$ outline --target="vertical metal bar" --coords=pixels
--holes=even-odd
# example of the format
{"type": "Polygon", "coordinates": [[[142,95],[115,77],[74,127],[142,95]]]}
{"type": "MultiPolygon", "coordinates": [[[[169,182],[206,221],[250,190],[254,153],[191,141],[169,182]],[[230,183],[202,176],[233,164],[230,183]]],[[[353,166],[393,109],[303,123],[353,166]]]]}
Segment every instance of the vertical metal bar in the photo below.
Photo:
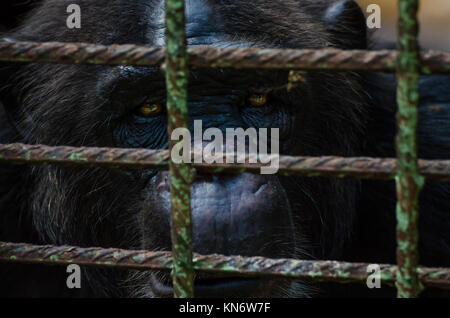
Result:
{"type": "MultiPolygon", "coordinates": [[[[186,163],[176,164],[170,160],[169,164],[171,185],[172,219],[171,235],[172,243],[172,249],[174,261],[172,273],[174,293],[174,297],[193,297],[193,283],[194,275],[192,259],[192,236],[190,202],[190,186],[192,182],[193,174],[190,165],[186,163]]],[[[181,127],[188,128],[188,116],[187,93],[188,71],[185,26],[185,5],[184,0],[166,0],[166,39],[167,47],[166,66],[167,107],[168,115],[168,132],[170,137],[174,129],[181,127]]],[[[169,149],[171,150],[175,143],[169,137],[169,149]]]]}
{"type": "Polygon", "coordinates": [[[397,74],[398,84],[397,95],[398,109],[397,118],[398,130],[396,139],[398,162],[398,170],[396,178],[397,192],[397,261],[398,265],[397,280],[397,297],[402,298],[417,297],[421,290],[420,282],[417,275],[418,257],[418,197],[425,180],[418,172],[417,151],[417,141],[416,134],[418,118],[418,109],[419,98],[418,85],[420,65],[420,59],[418,39],[419,22],[417,18],[418,8],[418,0],[399,0],[398,43],[399,55],[397,65],[397,74]]]}

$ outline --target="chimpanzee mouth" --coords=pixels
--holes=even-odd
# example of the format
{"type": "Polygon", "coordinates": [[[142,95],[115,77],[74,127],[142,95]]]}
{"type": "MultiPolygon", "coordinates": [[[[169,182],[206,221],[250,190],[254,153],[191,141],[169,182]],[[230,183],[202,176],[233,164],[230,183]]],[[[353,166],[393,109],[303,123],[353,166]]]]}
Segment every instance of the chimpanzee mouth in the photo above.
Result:
{"type": "MultiPolygon", "coordinates": [[[[195,279],[194,290],[195,297],[219,298],[228,297],[238,297],[255,296],[261,292],[261,288],[264,286],[270,285],[271,281],[257,278],[248,278],[233,276],[227,277],[195,279]]],[[[157,297],[165,298],[173,296],[173,286],[169,279],[164,279],[160,280],[156,276],[152,274],[150,283],[153,294],[157,297]]]]}

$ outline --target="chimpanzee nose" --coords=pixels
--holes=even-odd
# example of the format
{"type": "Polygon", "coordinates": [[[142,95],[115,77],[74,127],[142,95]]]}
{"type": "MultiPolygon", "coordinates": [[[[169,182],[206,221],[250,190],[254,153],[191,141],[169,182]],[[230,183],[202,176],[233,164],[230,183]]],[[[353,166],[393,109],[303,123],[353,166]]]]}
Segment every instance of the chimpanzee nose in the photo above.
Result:
{"type": "MultiPolygon", "coordinates": [[[[294,249],[294,241],[293,223],[289,203],[284,189],[275,175],[263,175],[245,173],[237,175],[198,175],[195,181],[191,186],[191,206],[193,241],[193,251],[202,254],[211,254],[215,253],[227,255],[260,256],[276,258],[292,256],[294,249]]],[[[147,211],[144,216],[144,243],[149,242],[160,248],[165,247],[170,249],[170,222],[171,218],[170,179],[167,170],[156,175],[149,184],[152,190],[147,202],[147,211]],[[148,231],[152,222],[157,222],[161,226],[148,231]]],[[[155,248],[154,245],[150,246],[145,245],[146,248],[155,248]]]]}
{"type": "Polygon", "coordinates": [[[294,241],[292,233],[288,229],[293,229],[289,205],[286,195],[277,178],[273,176],[264,176],[245,173],[241,175],[202,178],[192,185],[191,192],[191,208],[194,251],[201,254],[220,253],[218,254],[252,256],[259,255],[277,257],[280,250],[280,243],[288,245],[294,241]]]}

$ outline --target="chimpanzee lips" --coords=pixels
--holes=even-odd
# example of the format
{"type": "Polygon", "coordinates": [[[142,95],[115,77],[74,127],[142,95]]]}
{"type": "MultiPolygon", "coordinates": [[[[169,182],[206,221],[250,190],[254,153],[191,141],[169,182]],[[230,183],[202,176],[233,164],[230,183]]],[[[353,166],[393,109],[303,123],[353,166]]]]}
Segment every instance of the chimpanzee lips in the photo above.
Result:
{"type": "MultiPolygon", "coordinates": [[[[194,291],[195,297],[213,298],[216,297],[234,297],[257,296],[261,292],[261,288],[266,287],[265,290],[267,293],[267,287],[272,285],[272,281],[258,278],[249,278],[233,276],[221,276],[213,278],[212,276],[207,278],[200,278],[195,280],[194,287],[194,291]]],[[[150,281],[151,288],[154,296],[164,298],[173,296],[173,286],[169,279],[164,279],[160,280],[152,273],[150,281]]]]}

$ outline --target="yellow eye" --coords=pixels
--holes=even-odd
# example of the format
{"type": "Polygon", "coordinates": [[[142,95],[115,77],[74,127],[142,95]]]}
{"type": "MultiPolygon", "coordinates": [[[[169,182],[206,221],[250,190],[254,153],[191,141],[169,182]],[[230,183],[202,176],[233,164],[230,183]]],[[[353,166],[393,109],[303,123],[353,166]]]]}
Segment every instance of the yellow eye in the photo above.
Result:
{"type": "Polygon", "coordinates": [[[137,110],[137,115],[144,117],[153,117],[159,115],[162,111],[162,104],[158,102],[152,102],[154,103],[146,102],[144,104],[140,106],[137,110]]]}
{"type": "Polygon", "coordinates": [[[260,94],[253,94],[249,97],[249,101],[252,106],[256,107],[260,107],[264,106],[267,102],[268,98],[267,93],[262,93],[260,94]]]}

